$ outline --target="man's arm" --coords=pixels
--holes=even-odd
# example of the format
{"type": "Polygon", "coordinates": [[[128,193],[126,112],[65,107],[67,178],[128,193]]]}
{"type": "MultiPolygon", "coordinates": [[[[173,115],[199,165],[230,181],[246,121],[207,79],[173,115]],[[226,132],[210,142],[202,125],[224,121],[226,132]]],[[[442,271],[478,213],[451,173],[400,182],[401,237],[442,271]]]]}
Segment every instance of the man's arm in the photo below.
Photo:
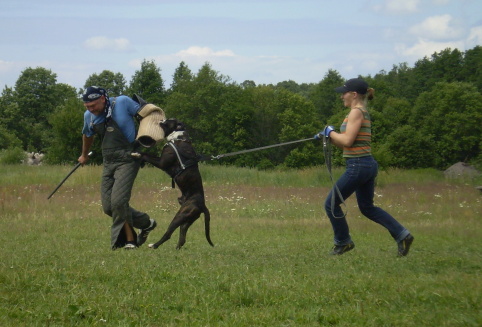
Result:
{"type": "Polygon", "coordinates": [[[78,158],[78,162],[82,164],[83,166],[89,159],[89,158],[88,154],[92,145],[94,140],[94,136],[89,137],[84,134],[83,133],[82,140],[82,152],[80,157],[78,158]]]}

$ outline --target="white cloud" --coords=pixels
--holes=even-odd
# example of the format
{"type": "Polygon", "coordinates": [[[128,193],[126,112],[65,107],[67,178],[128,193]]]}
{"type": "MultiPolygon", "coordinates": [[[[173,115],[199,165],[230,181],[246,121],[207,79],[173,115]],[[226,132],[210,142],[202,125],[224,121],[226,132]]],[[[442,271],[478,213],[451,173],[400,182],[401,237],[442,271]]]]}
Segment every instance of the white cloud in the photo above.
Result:
{"type": "Polygon", "coordinates": [[[14,69],[14,62],[11,62],[0,60],[0,72],[4,73],[10,71],[13,67],[14,69]]]}
{"type": "Polygon", "coordinates": [[[467,39],[467,44],[468,48],[472,48],[478,45],[482,45],[482,26],[478,26],[471,29],[469,35],[467,39]]]}
{"type": "Polygon", "coordinates": [[[375,11],[391,13],[392,14],[398,14],[413,13],[418,11],[418,7],[421,0],[386,0],[383,4],[374,6],[375,11]]]}
{"type": "Polygon", "coordinates": [[[215,51],[208,47],[207,47],[192,46],[185,50],[182,50],[175,55],[182,58],[191,57],[201,57],[205,58],[220,57],[235,57],[234,53],[230,50],[226,49],[227,50],[215,51]]]}
{"type": "Polygon", "coordinates": [[[387,10],[391,12],[416,12],[418,9],[419,0],[391,0],[387,1],[386,6],[387,10]]]}
{"type": "Polygon", "coordinates": [[[305,82],[316,82],[322,79],[327,70],[333,67],[333,63],[325,61],[315,60],[304,58],[298,58],[289,56],[243,55],[237,54],[230,50],[224,50],[216,51],[208,47],[202,47],[192,46],[175,53],[147,58],[133,60],[129,62],[129,66],[135,69],[139,69],[143,60],[154,60],[158,66],[162,68],[162,75],[167,87],[170,83],[173,72],[179,66],[180,61],[184,61],[191,71],[195,73],[207,62],[211,65],[212,69],[223,75],[228,76],[235,81],[240,83],[246,80],[252,80],[259,84],[264,84],[275,83],[290,79],[300,83],[305,82]]]}
{"type": "Polygon", "coordinates": [[[396,45],[396,51],[401,55],[410,57],[418,59],[422,58],[426,56],[431,56],[434,52],[439,52],[448,48],[455,49],[455,48],[463,50],[464,48],[464,41],[448,42],[440,42],[428,41],[424,39],[419,39],[417,43],[411,47],[407,47],[404,45],[396,45]]]}
{"type": "Polygon", "coordinates": [[[461,27],[457,26],[453,19],[451,15],[445,14],[446,15],[428,17],[422,22],[411,27],[409,30],[410,33],[419,37],[437,40],[446,40],[458,38],[462,36],[464,31],[461,27]]]}
{"type": "Polygon", "coordinates": [[[98,50],[107,50],[120,52],[127,51],[131,50],[130,42],[128,39],[124,38],[110,39],[106,37],[102,36],[97,36],[88,39],[84,42],[84,46],[89,49],[98,50]]]}

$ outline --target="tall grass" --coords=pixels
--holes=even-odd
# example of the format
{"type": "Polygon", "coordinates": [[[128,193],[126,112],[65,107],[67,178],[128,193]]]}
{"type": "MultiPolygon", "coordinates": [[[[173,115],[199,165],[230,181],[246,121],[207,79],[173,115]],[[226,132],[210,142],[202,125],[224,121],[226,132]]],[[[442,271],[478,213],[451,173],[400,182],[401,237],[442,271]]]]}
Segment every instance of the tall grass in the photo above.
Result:
{"type": "MultiPolygon", "coordinates": [[[[481,326],[481,256],[480,252],[482,196],[473,186],[479,181],[449,181],[436,171],[384,171],[379,174],[376,203],[388,210],[414,234],[415,241],[409,256],[396,258],[396,244],[384,229],[361,216],[352,197],[347,202],[348,218],[356,248],[341,257],[328,256],[332,241],[331,227],[323,211],[323,202],[331,184],[324,167],[295,171],[267,171],[203,165],[201,169],[206,189],[207,204],[211,211],[211,236],[216,246],[211,249],[204,237],[202,218],[191,227],[185,247],[179,251],[175,250],[177,233],[156,251],[143,247],[133,251],[111,251],[109,247],[110,219],[102,213],[99,191],[100,167],[84,166],[74,173],[50,200],[45,199],[72,167],[64,166],[0,166],[0,243],[2,247],[0,266],[0,326],[481,326]]],[[[131,204],[156,219],[159,225],[147,242],[159,239],[178,208],[177,199],[180,191],[170,188],[170,178],[159,170],[146,167],[139,172],[131,204]]],[[[335,177],[343,171],[335,170],[335,177]]]]}

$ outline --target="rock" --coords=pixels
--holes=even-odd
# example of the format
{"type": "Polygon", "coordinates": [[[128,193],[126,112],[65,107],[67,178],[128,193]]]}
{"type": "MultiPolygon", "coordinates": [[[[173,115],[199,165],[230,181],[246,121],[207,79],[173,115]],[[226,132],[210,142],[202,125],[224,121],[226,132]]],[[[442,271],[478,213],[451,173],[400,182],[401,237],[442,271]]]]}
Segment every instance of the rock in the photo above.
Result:
{"type": "Polygon", "coordinates": [[[481,174],[480,173],[475,167],[469,165],[469,164],[462,162],[458,162],[450,167],[444,171],[444,175],[449,178],[467,177],[472,178],[476,177],[481,174]]]}
{"type": "Polygon", "coordinates": [[[44,154],[31,152],[26,154],[27,156],[27,164],[31,166],[37,165],[41,165],[43,160],[44,154]]]}

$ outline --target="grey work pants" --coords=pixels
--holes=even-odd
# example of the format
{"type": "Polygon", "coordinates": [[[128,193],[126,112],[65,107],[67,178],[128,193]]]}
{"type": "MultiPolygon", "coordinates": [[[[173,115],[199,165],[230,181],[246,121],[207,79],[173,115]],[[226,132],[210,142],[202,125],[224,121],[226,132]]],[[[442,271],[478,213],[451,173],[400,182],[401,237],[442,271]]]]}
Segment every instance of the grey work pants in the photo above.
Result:
{"type": "Polygon", "coordinates": [[[136,210],[129,205],[129,203],[134,182],[140,167],[140,162],[137,160],[123,160],[112,162],[106,162],[104,159],[104,167],[102,175],[101,190],[102,207],[105,213],[112,217],[113,223],[111,229],[111,245],[113,249],[124,246],[126,241],[123,227],[126,221],[134,228],[143,229],[150,226],[150,217],[145,213],[136,210]]]}

